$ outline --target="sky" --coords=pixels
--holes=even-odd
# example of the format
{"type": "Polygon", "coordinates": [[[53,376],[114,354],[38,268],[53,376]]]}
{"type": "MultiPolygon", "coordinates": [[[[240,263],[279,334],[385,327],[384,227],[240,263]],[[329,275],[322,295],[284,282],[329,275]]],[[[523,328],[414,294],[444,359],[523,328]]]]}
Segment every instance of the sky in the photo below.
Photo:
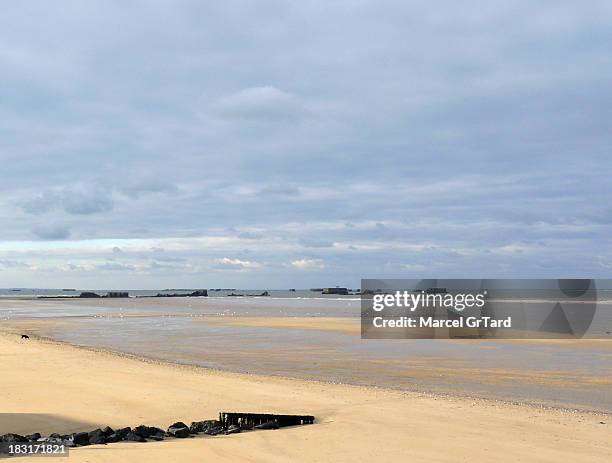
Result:
{"type": "Polygon", "coordinates": [[[25,1],[6,3],[0,16],[0,287],[155,288],[175,287],[302,288],[339,285],[357,287],[361,278],[464,278],[610,277],[612,266],[612,85],[612,3],[608,1],[463,1],[310,0],[292,1],[25,1]]]}

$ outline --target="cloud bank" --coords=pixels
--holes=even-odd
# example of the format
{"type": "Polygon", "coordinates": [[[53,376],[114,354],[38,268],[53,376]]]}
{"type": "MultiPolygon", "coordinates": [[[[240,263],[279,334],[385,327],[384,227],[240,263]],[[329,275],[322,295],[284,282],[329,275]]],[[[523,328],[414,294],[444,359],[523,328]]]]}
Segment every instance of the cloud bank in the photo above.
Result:
{"type": "Polygon", "coordinates": [[[30,1],[7,3],[0,21],[0,270],[1,286],[109,287],[263,287],[356,286],[360,278],[424,277],[608,277],[612,265],[610,187],[612,168],[610,150],[612,5],[604,1],[551,3],[482,1],[424,3],[407,1],[219,2],[211,4],[186,0],[128,4],[114,1],[66,2],[62,8],[30,1]]]}

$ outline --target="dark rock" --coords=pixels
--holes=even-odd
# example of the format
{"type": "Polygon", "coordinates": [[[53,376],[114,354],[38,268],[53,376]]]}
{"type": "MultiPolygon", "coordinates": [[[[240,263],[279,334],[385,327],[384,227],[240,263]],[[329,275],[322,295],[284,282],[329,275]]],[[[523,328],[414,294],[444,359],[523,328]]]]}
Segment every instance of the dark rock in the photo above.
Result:
{"type": "Polygon", "coordinates": [[[219,426],[213,428],[209,428],[203,433],[209,436],[215,436],[223,433],[223,427],[219,426]]]}
{"type": "Polygon", "coordinates": [[[76,444],[70,439],[65,439],[61,441],[61,444],[66,446],[67,447],[76,447],[76,444]]]}
{"type": "Polygon", "coordinates": [[[172,427],[181,428],[184,427],[188,427],[185,423],[181,422],[176,422],[173,424],[169,426],[172,427]]]}
{"type": "Polygon", "coordinates": [[[165,432],[164,432],[160,430],[162,432],[159,432],[150,436],[150,439],[156,441],[160,441],[164,440],[165,436],[165,432]]]}
{"type": "Polygon", "coordinates": [[[190,436],[189,428],[178,428],[170,427],[168,430],[168,434],[173,437],[180,438],[186,438],[190,436]]]}
{"type": "Polygon", "coordinates": [[[124,441],[137,442],[146,442],[146,439],[141,436],[138,435],[133,432],[129,432],[123,439],[124,441]]]}
{"type": "Polygon", "coordinates": [[[35,433],[30,435],[24,436],[31,442],[36,441],[41,438],[41,434],[39,433],[35,433]]]}
{"type": "MultiPolygon", "coordinates": [[[[53,433],[48,436],[48,437],[52,439],[60,439],[64,437],[66,437],[57,433],[53,433]]],[[[67,436],[70,437],[70,436],[71,435],[67,436]]]]}
{"type": "Polygon", "coordinates": [[[206,420],[200,422],[202,431],[200,432],[205,432],[208,430],[216,428],[222,428],[222,425],[220,421],[216,420],[206,420]]]}
{"type": "Polygon", "coordinates": [[[19,443],[28,442],[28,440],[25,436],[17,435],[19,434],[8,433],[10,434],[5,434],[1,436],[0,437],[0,442],[11,443],[19,443]]]}
{"type": "Polygon", "coordinates": [[[195,434],[200,433],[204,431],[204,421],[201,421],[197,422],[192,422],[189,428],[191,434],[195,434]]]}
{"type": "Polygon", "coordinates": [[[199,290],[195,291],[190,294],[190,297],[207,297],[208,295],[208,293],[206,289],[202,290],[199,290]]]}
{"type": "Polygon", "coordinates": [[[107,440],[103,430],[99,429],[94,430],[88,433],[89,441],[90,444],[106,444],[107,440]]]}
{"type": "Polygon", "coordinates": [[[181,422],[176,422],[168,428],[168,435],[179,438],[185,438],[190,436],[190,430],[185,423],[181,422]]]}
{"type": "Polygon", "coordinates": [[[79,296],[81,298],[98,298],[102,297],[98,294],[93,292],[81,292],[79,296]]]}
{"type": "Polygon", "coordinates": [[[254,429],[266,430],[267,429],[279,429],[279,425],[278,421],[274,420],[273,420],[254,426],[254,429]]]}
{"type": "Polygon", "coordinates": [[[106,437],[107,444],[108,443],[112,443],[121,441],[123,439],[116,433],[114,433],[106,437]]]}
{"type": "Polygon", "coordinates": [[[104,434],[104,435],[108,437],[109,436],[115,433],[115,432],[111,427],[107,426],[106,427],[102,429],[102,431],[104,434]]]}
{"type": "Polygon", "coordinates": [[[202,289],[204,290],[197,290],[191,293],[171,293],[173,294],[165,293],[159,293],[154,297],[207,297],[208,293],[206,289],[202,289]]]}
{"type": "MultiPolygon", "coordinates": [[[[86,432],[82,432],[78,433],[75,433],[71,435],[71,439],[74,443],[76,445],[82,446],[89,445],[89,434],[86,432]]],[[[53,435],[49,436],[53,438],[53,435]]]]}
{"type": "Polygon", "coordinates": [[[192,422],[190,426],[190,432],[193,434],[205,432],[209,429],[215,427],[220,427],[221,423],[216,420],[205,420],[203,421],[192,422]]]}
{"type": "Polygon", "coordinates": [[[211,420],[206,422],[208,424],[207,425],[204,429],[204,434],[206,434],[210,436],[215,436],[218,434],[222,434],[223,432],[224,431],[220,421],[211,420]]]}
{"type": "Polygon", "coordinates": [[[241,432],[241,428],[239,426],[235,425],[230,425],[227,429],[225,433],[228,434],[232,434],[239,433],[241,432]]]}
{"type": "Polygon", "coordinates": [[[154,435],[161,434],[162,436],[166,434],[165,433],[162,429],[155,427],[151,427],[143,425],[141,425],[133,429],[134,433],[141,436],[141,437],[148,438],[154,435]]]}
{"type": "Polygon", "coordinates": [[[130,427],[124,427],[126,428],[122,428],[115,431],[115,434],[122,440],[132,431],[130,427]]]}

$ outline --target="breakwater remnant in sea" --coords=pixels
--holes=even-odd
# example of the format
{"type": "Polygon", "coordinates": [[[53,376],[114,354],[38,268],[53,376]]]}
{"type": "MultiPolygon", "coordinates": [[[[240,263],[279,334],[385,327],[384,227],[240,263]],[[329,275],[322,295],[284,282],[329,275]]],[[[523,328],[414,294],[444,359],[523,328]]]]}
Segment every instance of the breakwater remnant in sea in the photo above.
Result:
{"type": "MultiPolygon", "coordinates": [[[[99,444],[105,444],[123,441],[132,442],[160,441],[166,438],[187,438],[202,434],[213,436],[234,434],[246,431],[276,429],[283,427],[305,425],[314,423],[316,417],[309,415],[287,415],[226,412],[220,412],[218,420],[193,421],[189,426],[182,422],[176,422],[169,426],[166,431],[157,427],[142,425],[133,428],[127,427],[115,429],[108,426],[87,432],[79,432],[68,434],[53,433],[43,438],[39,432],[24,436],[12,433],[0,435],[0,444],[18,444],[22,443],[63,445],[67,447],[78,447],[99,444]]],[[[7,453],[8,446],[0,445],[0,453],[7,453]]]]}
{"type": "MultiPolygon", "coordinates": [[[[105,296],[91,291],[83,291],[78,296],[74,295],[42,296],[38,296],[37,299],[91,299],[114,298],[130,298],[129,292],[121,291],[110,291],[105,296]]],[[[165,297],[169,298],[196,297],[208,297],[208,289],[201,289],[186,293],[158,293],[153,296],[148,295],[142,296],[135,296],[138,298],[156,298],[165,297]]]]}
{"type": "Polygon", "coordinates": [[[139,296],[142,297],[206,297],[208,296],[208,292],[205,288],[201,290],[197,290],[193,292],[189,293],[159,293],[154,296],[139,296]]]}
{"type": "Polygon", "coordinates": [[[50,296],[38,296],[37,299],[87,299],[110,298],[130,298],[129,293],[124,291],[110,291],[105,295],[101,295],[95,292],[88,291],[84,291],[77,296],[73,295],[67,296],[68,295],[50,296]]]}

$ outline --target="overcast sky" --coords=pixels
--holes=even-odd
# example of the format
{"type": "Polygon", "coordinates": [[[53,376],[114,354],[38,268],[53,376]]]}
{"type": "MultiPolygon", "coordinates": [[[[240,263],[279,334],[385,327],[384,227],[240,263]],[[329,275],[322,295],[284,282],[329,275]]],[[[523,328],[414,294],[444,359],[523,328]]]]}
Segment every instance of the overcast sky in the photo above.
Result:
{"type": "Polygon", "coordinates": [[[612,2],[606,1],[348,1],[106,1],[7,2],[0,18],[0,287],[156,288],[171,287],[301,287],[337,285],[357,286],[360,278],[405,277],[610,277],[612,268],[612,52],[612,2]]]}

